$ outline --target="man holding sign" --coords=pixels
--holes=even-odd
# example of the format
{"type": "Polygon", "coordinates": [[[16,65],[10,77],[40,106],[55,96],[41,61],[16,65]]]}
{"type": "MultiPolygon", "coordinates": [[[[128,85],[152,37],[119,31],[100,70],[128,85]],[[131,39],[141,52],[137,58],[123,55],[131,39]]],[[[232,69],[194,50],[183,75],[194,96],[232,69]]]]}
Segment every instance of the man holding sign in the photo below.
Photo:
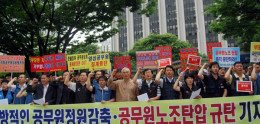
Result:
{"type": "MultiPolygon", "coordinates": [[[[241,82],[246,81],[250,81],[251,80],[249,76],[248,75],[244,75],[243,72],[243,64],[240,62],[235,62],[234,65],[234,67],[230,67],[226,73],[225,76],[226,81],[230,84],[231,84],[231,96],[240,96],[253,95],[253,91],[248,91],[250,92],[246,91],[242,92],[237,89],[237,86],[242,85],[241,83],[240,85],[240,82],[238,82],[238,85],[237,82],[238,81],[243,81],[241,82]],[[230,74],[232,69],[233,71],[234,69],[234,74],[230,74]]],[[[244,85],[246,84],[242,84],[244,85]]],[[[252,86],[252,83],[251,84],[252,86]]]]}

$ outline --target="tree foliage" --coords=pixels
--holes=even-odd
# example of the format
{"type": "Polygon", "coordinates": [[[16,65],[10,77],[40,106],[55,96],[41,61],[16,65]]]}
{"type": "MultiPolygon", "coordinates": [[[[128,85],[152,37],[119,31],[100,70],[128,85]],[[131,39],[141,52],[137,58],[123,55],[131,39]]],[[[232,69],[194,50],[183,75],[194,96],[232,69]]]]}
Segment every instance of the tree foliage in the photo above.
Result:
{"type": "Polygon", "coordinates": [[[69,55],[71,54],[75,54],[88,53],[89,55],[93,54],[96,54],[96,50],[100,49],[99,48],[97,45],[93,44],[79,43],[81,44],[75,45],[71,45],[71,48],[70,48],[66,50],[68,52],[65,52],[69,55]]]}
{"type": "MultiPolygon", "coordinates": [[[[62,52],[63,54],[73,38],[80,31],[86,38],[85,43],[91,43],[99,41],[104,41],[119,31],[117,29],[111,27],[114,17],[119,16],[124,10],[124,8],[129,7],[132,12],[142,9],[140,13],[150,15],[150,10],[153,10],[153,6],[157,0],[153,0],[147,4],[147,8],[142,8],[142,4],[144,0],[10,0],[1,0],[0,5],[0,52],[10,55],[26,55],[26,68],[29,73],[30,65],[29,56],[40,56],[62,52]]],[[[119,25],[121,24],[122,20],[119,20],[119,25]]]]}
{"type": "Polygon", "coordinates": [[[169,33],[165,33],[167,34],[151,34],[147,37],[139,40],[134,44],[134,47],[130,50],[129,51],[129,55],[131,56],[131,60],[133,64],[131,65],[133,70],[136,69],[135,60],[136,62],[136,51],[144,51],[155,50],[155,47],[162,46],[172,46],[172,55],[173,61],[179,60],[180,58],[180,48],[189,48],[193,47],[191,44],[185,41],[182,41],[178,40],[177,36],[174,35],[169,33]]]}
{"type": "Polygon", "coordinates": [[[260,1],[258,0],[213,0],[213,5],[209,6],[207,11],[206,12],[211,14],[216,20],[210,24],[210,29],[217,33],[223,33],[225,39],[230,38],[240,38],[240,40],[238,44],[242,50],[249,51],[250,43],[250,42],[254,42],[254,39],[256,36],[260,31],[260,1]]]}
{"type": "Polygon", "coordinates": [[[114,61],[114,57],[119,56],[123,56],[125,55],[121,52],[110,51],[112,52],[107,52],[109,53],[110,61],[112,66],[111,69],[114,69],[115,67],[114,61]]]}

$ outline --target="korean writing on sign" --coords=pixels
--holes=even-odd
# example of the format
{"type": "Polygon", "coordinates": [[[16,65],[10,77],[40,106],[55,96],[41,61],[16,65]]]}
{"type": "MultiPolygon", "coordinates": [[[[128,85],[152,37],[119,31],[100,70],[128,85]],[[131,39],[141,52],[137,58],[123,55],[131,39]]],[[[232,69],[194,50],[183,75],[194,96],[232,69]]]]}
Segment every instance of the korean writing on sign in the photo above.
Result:
{"type": "Polygon", "coordinates": [[[31,72],[44,72],[44,58],[42,57],[30,57],[31,68],[31,72]]]}
{"type": "Polygon", "coordinates": [[[160,54],[161,53],[157,50],[158,51],[136,51],[136,60],[137,68],[144,68],[142,69],[149,68],[157,68],[158,66],[158,61],[160,54]]]}
{"type": "Polygon", "coordinates": [[[198,56],[197,55],[197,48],[182,48],[180,49],[180,53],[181,67],[181,71],[184,71],[188,66],[190,70],[192,70],[198,68],[197,66],[191,65],[187,65],[188,57],[190,55],[198,56]]]}
{"type": "Polygon", "coordinates": [[[84,54],[79,54],[67,55],[67,58],[68,70],[75,70],[88,69],[88,53],[82,53],[84,54]]]}
{"type": "Polygon", "coordinates": [[[213,47],[222,47],[222,46],[221,42],[216,42],[212,43],[207,43],[207,51],[208,55],[209,63],[213,62],[213,47]]]}
{"type": "Polygon", "coordinates": [[[170,46],[163,46],[159,47],[155,47],[155,50],[159,50],[160,52],[160,54],[159,59],[163,59],[170,58],[172,61],[172,47],[170,46]]]}
{"type": "Polygon", "coordinates": [[[59,53],[61,54],[57,54],[45,55],[44,58],[44,71],[47,72],[62,71],[67,70],[66,61],[66,57],[65,53],[59,53]]]}
{"type": "Polygon", "coordinates": [[[108,108],[91,108],[87,109],[85,108],[79,109],[34,109],[30,111],[32,111],[32,115],[30,115],[29,109],[23,110],[17,110],[19,109],[11,110],[13,109],[7,110],[0,110],[0,114],[1,114],[0,118],[0,122],[1,124],[10,122],[13,123],[21,124],[28,123],[64,123],[66,122],[67,124],[72,123],[79,123],[77,124],[84,123],[97,123],[95,124],[101,123],[105,123],[110,124],[111,122],[111,110],[108,108]]]}
{"type": "Polygon", "coordinates": [[[166,101],[162,100],[150,102],[151,103],[137,101],[127,102],[117,102],[109,104],[91,103],[84,104],[52,105],[47,107],[36,105],[18,105],[20,106],[4,105],[0,105],[0,124],[10,124],[14,123],[18,124],[51,123],[78,124],[82,123],[109,124],[120,124],[118,123],[134,124],[143,123],[156,124],[160,123],[164,124],[181,124],[192,123],[197,124],[234,123],[260,123],[260,113],[259,109],[260,103],[260,96],[256,95],[257,96],[245,96],[239,97],[219,98],[184,100],[178,100],[166,101]]]}
{"type": "Polygon", "coordinates": [[[109,53],[101,53],[103,54],[99,54],[89,55],[88,58],[89,69],[90,71],[110,69],[111,67],[109,53]]]}
{"type": "Polygon", "coordinates": [[[251,42],[250,57],[250,62],[260,62],[260,42],[251,42]]]}
{"type": "Polygon", "coordinates": [[[213,61],[215,61],[219,62],[220,67],[228,67],[233,66],[234,63],[240,61],[240,52],[238,47],[230,48],[222,48],[214,47],[213,50],[213,61]]]}
{"type": "Polygon", "coordinates": [[[22,73],[24,72],[25,60],[25,56],[21,56],[9,55],[0,55],[0,72],[11,72],[22,73]]]}
{"type": "Polygon", "coordinates": [[[252,81],[237,81],[236,86],[237,84],[236,88],[238,92],[249,92],[253,91],[252,81]]]}
{"type": "MultiPolygon", "coordinates": [[[[129,56],[118,56],[114,57],[115,70],[116,69],[121,69],[125,67],[130,69],[130,73],[131,71],[131,57],[129,56]]],[[[117,78],[116,76],[115,78],[117,78]]]]}
{"type": "Polygon", "coordinates": [[[202,57],[191,55],[188,56],[188,60],[187,64],[194,65],[195,65],[199,66],[201,62],[202,57]]]}
{"type": "Polygon", "coordinates": [[[166,67],[168,65],[173,65],[170,63],[172,63],[170,58],[165,58],[167,59],[161,59],[158,61],[159,67],[166,67]]]}

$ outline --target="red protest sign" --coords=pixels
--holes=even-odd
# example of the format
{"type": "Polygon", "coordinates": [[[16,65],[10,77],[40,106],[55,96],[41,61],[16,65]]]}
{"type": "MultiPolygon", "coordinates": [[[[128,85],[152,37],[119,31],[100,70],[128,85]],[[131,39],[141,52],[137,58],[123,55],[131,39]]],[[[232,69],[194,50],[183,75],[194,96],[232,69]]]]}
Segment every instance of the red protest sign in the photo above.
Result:
{"type": "Polygon", "coordinates": [[[31,68],[31,72],[44,72],[44,58],[42,57],[30,57],[31,68]]]}
{"type": "Polygon", "coordinates": [[[165,58],[167,59],[160,59],[158,63],[159,65],[159,67],[166,67],[168,65],[172,65],[171,60],[170,58],[165,58]]]}
{"type": "Polygon", "coordinates": [[[222,46],[221,42],[216,42],[212,43],[207,43],[207,51],[208,55],[209,63],[213,62],[213,47],[222,47],[222,46]]]}
{"type": "Polygon", "coordinates": [[[62,71],[67,70],[66,61],[66,57],[65,53],[59,53],[61,54],[57,54],[45,55],[44,58],[44,72],[49,72],[62,71]]]}
{"type": "Polygon", "coordinates": [[[190,70],[196,69],[199,67],[192,65],[187,66],[187,62],[188,58],[189,55],[193,55],[197,56],[197,48],[180,48],[180,53],[181,67],[181,71],[184,71],[188,66],[190,70]]]}
{"type": "MultiPolygon", "coordinates": [[[[115,69],[121,69],[125,67],[130,69],[130,73],[131,71],[131,57],[129,56],[116,56],[115,58],[114,56],[115,69]]],[[[115,78],[117,78],[116,76],[115,78]]],[[[131,77],[131,74],[130,75],[131,77]]]]}
{"type": "Polygon", "coordinates": [[[199,66],[201,62],[202,57],[198,56],[190,55],[188,56],[188,60],[187,64],[194,65],[195,65],[199,66]]]}
{"type": "Polygon", "coordinates": [[[237,87],[236,85],[237,89],[237,92],[249,92],[253,91],[252,81],[237,81],[237,87]]]}
{"type": "Polygon", "coordinates": [[[172,47],[170,46],[162,46],[160,47],[155,47],[155,50],[159,50],[160,52],[160,54],[159,59],[163,59],[170,58],[171,61],[172,59],[172,47]]]}
{"type": "Polygon", "coordinates": [[[158,66],[158,61],[160,54],[161,53],[157,50],[155,51],[136,51],[136,62],[137,66],[135,67],[139,68],[143,68],[144,69],[149,68],[153,69],[151,68],[157,68],[158,66]]]}

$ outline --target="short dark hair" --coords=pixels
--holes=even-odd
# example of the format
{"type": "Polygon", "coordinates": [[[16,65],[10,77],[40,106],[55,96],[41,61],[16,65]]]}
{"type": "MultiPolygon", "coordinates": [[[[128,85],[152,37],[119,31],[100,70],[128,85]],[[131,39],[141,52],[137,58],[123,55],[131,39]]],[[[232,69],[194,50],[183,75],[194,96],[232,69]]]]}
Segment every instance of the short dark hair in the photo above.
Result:
{"type": "Polygon", "coordinates": [[[223,69],[222,68],[226,70],[226,68],[224,67],[219,67],[219,69],[223,69]]]}
{"type": "Polygon", "coordinates": [[[198,69],[195,69],[190,72],[192,75],[198,75],[198,71],[199,73],[198,69]]]}
{"type": "Polygon", "coordinates": [[[106,76],[100,76],[98,79],[98,83],[99,81],[99,80],[103,78],[105,81],[109,81],[108,80],[106,76]]]}
{"type": "Polygon", "coordinates": [[[257,63],[255,64],[260,66],[260,62],[257,63]]]}
{"type": "Polygon", "coordinates": [[[145,72],[150,70],[152,74],[152,70],[149,68],[148,68],[143,71],[143,75],[145,75],[145,72]]]}
{"type": "Polygon", "coordinates": [[[243,66],[243,63],[238,61],[239,62],[235,62],[234,65],[235,66],[237,64],[242,64],[243,66]]]}
{"type": "Polygon", "coordinates": [[[97,72],[101,72],[101,75],[104,75],[103,71],[99,70],[95,72],[96,75],[97,72]]]}
{"type": "Polygon", "coordinates": [[[5,75],[5,78],[12,75],[10,74],[12,73],[9,73],[5,75]]]}
{"type": "Polygon", "coordinates": [[[87,76],[88,74],[89,73],[85,71],[81,71],[80,74],[81,76],[82,73],[86,73],[87,76]]]}
{"type": "Polygon", "coordinates": [[[50,74],[46,73],[43,73],[42,76],[44,75],[49,78],[50,78],[50,74]]]}
{"type": "Polygon", "coordinates": [[[1,84],[6,82],[8,84],[9,81],[5,79],[3,80],[2,80],[1,84]]]}
{"type": "Polygon", "coordinates": [[[211,69],[213,65],[218,65],[218,67],[220,67],[218,62],[215,61],[215,62],[210,63],[209,68],[211,69]]]}
{"type": "Polygon", "coordinates": [[[166,68],[171,68],[173,72],[174,70],[174,69],[171,65],[167,65],[165,68],[165,72],[166,70],[166,68]]]}
{"type": "Polygon", "coordinates": [[[189,77],[193,78],[194,80],[194,74],[190,72],[186,72],[184,77],[184,81],[189,77]]]}
{"type": "Polygon", "coordinates": [[[121,69],[117,69],[116,73],[121,72],[121,69]]]}

